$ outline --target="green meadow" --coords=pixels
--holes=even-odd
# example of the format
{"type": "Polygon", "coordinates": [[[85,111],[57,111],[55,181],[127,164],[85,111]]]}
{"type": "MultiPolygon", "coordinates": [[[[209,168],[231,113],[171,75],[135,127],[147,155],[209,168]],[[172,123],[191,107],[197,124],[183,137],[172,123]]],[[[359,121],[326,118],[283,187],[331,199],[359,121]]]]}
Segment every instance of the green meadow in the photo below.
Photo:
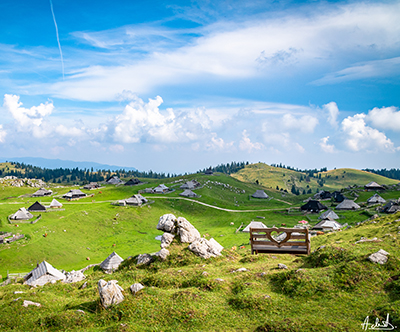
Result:
{"type": "MultiPolygon", "coordinates": [[[[318,222],[318,214],[304,214],[298,209],[310,195],[295,195],[276,190],[276,185],[283,189],[283,178],[300,179],[300,173],[262,164],[250,165],[232,176],[218,173],[213,175],[195,174],[160,180],[140,179],[145,183],[133,187],[106,185],[96,190],[84,191],[89,197],[69,202],[61,198],[67,191],[80,187],[52,184],[53,197],[29,197],[37,188],[0,186],[0,231],[26,234],[24,239],[0,246],[0,272],[4,281],[7,273],[25,273],[33,269],[37,263],[45,260],[58,269],[75,270],[103,261],[114,250],[126,261],[112,276],[106,275],[96,267],[86,271],[88,286],[85,290],[79,289],[83,282],[68,285],[59,283],[32,289],[19,282],[0,288],[0,328],[4,331],[16,330],[23,331],[217,331],[360,331],[366,316],[384,318],[389,312],[391,321],[400,327],[399,248],[400,214],[390,215],[379,214],[375,206],[369,206],[364,202],[375,193],[367,192],[361,188],[344,190],[344,195],[355,200],[362,208],[356,211],[336,211],[340,218],[339,223],[351,225],[351,229],[313,237],[311,243],[314,253],[309,256],[275,255],[250,255],[249,235],[236,230],[252,221],[261,221],[266,225],[292,227],[305,218],[312,226],[318,222]],[[136,267],[134,257],[140,254],[158,252],[161,243],[154,238],[163,233],[156,229],[159,217],[167,213],[184,217],[192,223],[204,237],[216,239],[225,249],[222,256],[205,261],[195,256],[182,244],[174,242],[171,248],[171,254],[165,262],[157,261],[146,267],[136,267]],[[54,197],[64,205],[62,209],[47,210],[37,223],[19,222],[9,223],[7,217],[22,207],[27,208],[37,200],[48,206],[54,197]],[[125,302],[108,309],[101,308],[96,284],[100,278],[107,280],[116,279],[125,290],[125,302]],[[140,207],[112,205],[112,203],[129,197],[148,187],[154,187],[163,183],[174,190],[167,194],[143,194],[150,202],[140,207]],[[181,198],[179,186],[190,179],[198,180],[202,186],[194,191],[201,197],[188,199],[181,198]],[[368,261],[367,256],[380,249],[390,252],[388,264],[381,266],[368,261]],[[20,298],[42,303],[42,307],[23,308],[13,291],[24,291],[20,298]],[[146,288],[133,297],[128,287],[135,282],[141,282],[146,288]],[[258,189],[263,189],[271,197],[265,201],[250,197],[258,189]],[[381,241],[355,244],[362,237],[370,238],[377,237],[381,241]],[[277,263],[287,264],[288,270],[277,270],[277,263]],[[367,220],[376,213],[378,217],[375,224],[367,220]],[[244,266],[249,271],[231,273],[244,266]]],[[[372,181],[388,185],[397,184],[397,181],[360,171],[337,169],[329,172],[323,188],[311,178],[309,183],[313,194],[318,190],[336,190],[355,185],[364,185],[372,181]]],[[[386,199],[398,199],[400,194],[396,187],[379,194],[386,199]]],[[[328,200],[321,202],[333,210],[337,204],[328,200]]]]}

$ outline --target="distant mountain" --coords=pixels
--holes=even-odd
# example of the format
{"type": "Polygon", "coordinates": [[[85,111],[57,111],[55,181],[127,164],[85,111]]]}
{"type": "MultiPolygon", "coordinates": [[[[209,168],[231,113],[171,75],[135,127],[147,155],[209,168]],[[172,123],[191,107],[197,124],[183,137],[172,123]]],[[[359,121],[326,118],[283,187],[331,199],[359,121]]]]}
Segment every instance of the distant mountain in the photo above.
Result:
{"type": "Polygon", "coordinates": [[[133,167],[119,166],[103,164],[98,163],[94,162],[82,162],[66,160],[54,159],[39,158],[33,157],[17,157],[13,158],[0,158],[0,162],[10,161],[22,163],[43,168],[53,169],[60,168],[67,168],[72,169],[78,167],[78,169],[90,169],[93,167],[94,170],[104,169],[107,170],[115,171],[123,169],[127,171],[136,171],[137,169],[133,167]]]}

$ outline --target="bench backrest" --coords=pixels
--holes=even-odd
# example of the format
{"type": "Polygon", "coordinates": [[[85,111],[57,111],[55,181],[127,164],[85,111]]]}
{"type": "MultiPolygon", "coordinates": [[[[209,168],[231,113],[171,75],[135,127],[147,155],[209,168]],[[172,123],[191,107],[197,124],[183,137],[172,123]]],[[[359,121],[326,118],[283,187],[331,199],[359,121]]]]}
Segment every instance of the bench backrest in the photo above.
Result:
{"type": "Polygon", "coordinates": [[[278,228],[275,227],[271,228],[250,228],[250,241],[252,249],[252,252],[273,253],[299,253],[310,254],[310,238],[308,229],[304,228],[278,228]],[[276,240],[272,235],[273,231],[277,234],[286,233],[286,237],[281,240],[276,240]]]}

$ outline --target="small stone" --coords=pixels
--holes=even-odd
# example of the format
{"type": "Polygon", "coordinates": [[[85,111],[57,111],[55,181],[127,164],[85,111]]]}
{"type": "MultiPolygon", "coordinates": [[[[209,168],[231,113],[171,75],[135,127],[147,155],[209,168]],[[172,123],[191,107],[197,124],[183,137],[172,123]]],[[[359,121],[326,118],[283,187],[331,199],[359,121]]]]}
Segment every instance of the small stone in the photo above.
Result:
{"type": "Polygon", "coordinates": [[[278,264],[278,269],[288,269],[288,268],[285,264],[279,263],[278,264]]]}
{"type": "Polygon", "coordinates": [[[265,272],[263,272],[259,275],[262,277],[267,275],[267,273],[265,272]]]}
{"type": "Polygon", "coordinates": [[[25,292],[22,291],[14,291],[14,294],[21,294],[25,292]]]}
{"type": "Polygon", "coordinates": [[[151,255],[147,254],[140,254],[137,258],[137,265],[146,265],[150,263],[151,263],[152,259],[151,255]]]}
{"type": "Polygon", "coordinates": [[[301,268],[295,271],[297,272],[295,273],[302,272],[305,270],[301,268]]]}
{"type": "Polygon", "coordinates": [[[136,283],[130,286],[130,288],[131,292],[135,295],[138,292],[144,288],[144,286],[143,285],[139,283],[136,283]]]}
{"type": "Polygon", "coordinates": [[[220,282],[224,282],[224,279],[218,278],[216,278],[215,281],[220,282]]]}
{"type": "Polygon", "coordinates": [[[51,280],[50,282],[51,284],[55,284],[56,282],[56,280],[51,280]]]}
{"type": "Polygon", "coordinates": [[[21,297],[19,297],[15,299],[12,301],[15,302],[21,299],[21,297]]]}
{"type": "Polygon", "coordinates": [[[382,265],[386,263],[388,259],[387,255],[389,255],[389,253],[381,249],[379,251],[375,253],[370,255],[368,258],[371,262],[380,264],[382,265]]]}
{"type": "Polygon", "coordinates": [[[204,276],[208,276],[209,274],[205,271],[203,271],[202,274],[204,276]]]}
{"type": "Polygon", "coordinates": [[[85,314],[85,312],[83,310],[79,309],[75,311],[78,313],[85,314]]]}
{"type": "Polygon", "coordinates": [[[167,249],[163,248],[158,252],[155,254],[163,261],[165,261],[167,257],[168,257],[170,253],[167,249]]]}
{"type": "Polygon", "coordinates": [[[240,268],[237,270],[233,272],[245,272],[249,270],[247,269],[243,267],[244,268],[240,268]]]}
{"type": "Polygon", "coordinates": [[[85,289],[87,286],[87,282],[85,281],[83,285],[82,283],[82,287],[81,285],[80,289],[85,289]]]}
{"type": "Polygon", "coordinates": [[[27,307],[31,305],[34,306],[41,307],[41,304],[40,303],[36,303],[28,300],[24,300],[22,305],[25,307],[27,307]]]}
{"type": "Polygon", "coordinates": [[[273,259],[277,259],[277,257],[275,256],[270,257],[273,259]]]}
{"type": "Polygon", "coordinates": [[[264,299],[270,299],[272,297],[268,295],[264,295],[264,299]]]}

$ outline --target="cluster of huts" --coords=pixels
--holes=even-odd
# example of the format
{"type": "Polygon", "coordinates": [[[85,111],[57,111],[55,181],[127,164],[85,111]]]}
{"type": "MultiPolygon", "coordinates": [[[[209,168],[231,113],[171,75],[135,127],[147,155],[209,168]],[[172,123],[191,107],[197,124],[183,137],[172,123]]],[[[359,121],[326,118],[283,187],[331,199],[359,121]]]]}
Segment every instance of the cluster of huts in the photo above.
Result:
{"type": "Polygon", "coordinates": [[[37,201],[27,208],[23,207],[10,216],[10,220],[28,220],[33,218],[33,216],[31,212],[44,212],[49,208],[54,209],[58,208],[62,208],[62,204],[55,199],[54,198],[48,207],[47,207],[37,201]]]}
{"type": "MultiPolygon", "coordinates": [[[[53,283],[57,281],[70,282],[82,281],[85,277],[81,271],[74,271],[75,277],[74,279],[68,277],[70,274],[58,270],[46,261],[42,261],[41,263],[37,265],[34,269],[24,276],[24,284],[32,286],[42,286],[48,283],[53,283]]],[[[116,270],[123,261],[123,260],[116,252],[112,252],[99,266],[105,273],[111,273],[116,270]]]]}

